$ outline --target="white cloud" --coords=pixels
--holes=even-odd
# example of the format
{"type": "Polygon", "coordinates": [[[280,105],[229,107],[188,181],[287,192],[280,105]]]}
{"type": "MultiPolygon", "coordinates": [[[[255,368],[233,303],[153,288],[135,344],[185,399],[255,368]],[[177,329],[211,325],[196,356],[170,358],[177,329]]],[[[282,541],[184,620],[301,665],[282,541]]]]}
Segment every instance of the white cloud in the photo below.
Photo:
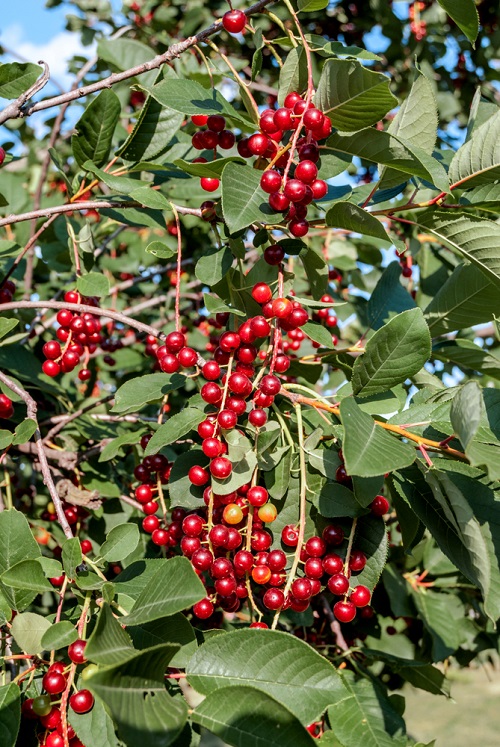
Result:
{"type": "Polygon", "coordinates": [[[82,54],[87,57],[93,54],[93,47],[83,47],[77,34],[64,31],[58,33],[50,39],[43,43],[34,43],[26,39],[23,28],[18,24],[13,24],[5,29],[0,38],[0,44],[5,44],[6,48],[20,58],[24,60],[36,63],[41,60],[49,65],[51,76],[57,84],[65,90],[70,87],[73,77],[67,73],[67,62],[76,54],[82,54]]]}

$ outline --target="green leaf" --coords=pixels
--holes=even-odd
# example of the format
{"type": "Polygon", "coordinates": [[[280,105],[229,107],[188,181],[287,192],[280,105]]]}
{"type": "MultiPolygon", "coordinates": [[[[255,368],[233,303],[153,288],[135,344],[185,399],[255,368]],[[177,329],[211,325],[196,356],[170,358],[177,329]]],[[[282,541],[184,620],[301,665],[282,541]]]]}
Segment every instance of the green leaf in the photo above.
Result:
{"type": "Polygon", "coordinates": [[[387,391],[418,372],[429,359],[431,352],[431,340],[428,328],[420,308],[415,308],[399,314],[378,330],[367,342],[364,354],[355,360],[351,382],[354,394],[363,397],[387,391]]]}
{"type": "MultiPolygon", "coordinates": [[[[438,121],[438,111],[432,82],[424,75],[417,73],[417,77],[413,84],[407,97],[402,103],[396,115],[387,128],[388,132],[402,138],[407,142],[417,146],[432,156],[437,137],[438,121]]],[[[386,166],[381,172],[379,189],[386,189],[400,184],[403,177],[400,173],[386,166]]]]}
{"type": "Polygon", "coordinates": [[[260,187],[262,172],[249,166],[235,163],[228,163],[222,175],[222,207],[223,215],[231,234],[247,227],[254,222],[261,222],[268,221],[272,212],[269,207],[266,193],[260,187]]]}
{"type": "Polygon", "coordinates": [[[307,85],[307,65],[305,48],[301,45],[291,49],[288,53],[281,69],[279,77],[278,100],[279,106],[283,106],[284,100],[289,93],[295,91],[303,91],[307,85]]]}
{"type": "Polygon", "coordinates": [[[163,618],[138,626],[131,626],[126,630],[133,640],[134,648],[143,650],[158,644],[167,642],[180,644],[180,648],[169,663],[171,667],[185,667],[198,646],[195,632],[193,627],[182,613],[177,613],[171,616],[163,618]]]}
{"type": "Polygon", "coordinates": [[[187,706],[182,698],[172,698],[165,689],[164,678],[165,671],[178,646],[167,643],[144,651],[137,652],[135,657],[122,664],[101,670],[88,680],[88,685],[106,704],[118,728],[118,737],[130,747],[167,747],[175,741],[187,721],[187,706]]]}
{"type": "Polygon", "coordinates": [[[40,654],[43,650],[42,639],[45,632],[50,628],[52,624],[46,617],[30,612],[24,612],[19,614],[14,618],[10,632],[22,652],[29,654],[40,654]]]}
{"type": "Polygon", "coordinates": [[[440,661],[453,654],[466,639],[463,623],[465,615],[465,610],[464,606],[458,597],[451,594],[441,593],[428,589],[422,590],[412,590],[412,598],[416,606],[419,617],[432,638],[432,661],[440,661]]]}
{"type": "Polygon", "coordinates": [[[397,100],[390,91],[390,81],[387,76],[364,68],[360,62],[353,60],[332,59],[325,62],[315,97],[315,105],[329,117],[334,127],[339,130],[347,132],[357,131],[374,124],[385,116],[387,112],[397,105],[397,100]]]}
{"type": "Polygon", "coordinates": [[[99,614],[96,625],[87,643],[85,651],[86,658],[100,665],[109,666],[117,665],[134,657],[135,653],[129,634],[125,631],[120,623],[114,616],[109,605],[104,603],[99,614]]]}
{"type": "MultiPolygon", "coordinates": [[[[314,299],[319,299],[326,292],[328,283],[328,266],[322,253],[316,250],[312,246],[308,246],[301,250],[299,256],[304,267],[310,288],[310,292],[314,299]]],[[[313,305],[314,301],[310,303],[313,305]]]]}
{"type": "Polygon", "coordinates": [[[293,713],[276,700],[255,688],[246,686],[236,687],[224,687],[209,695],[197,706],[192,715],[193,721],[207,729],[229,745],[252,747],[292,747],[312,747],[316,743],[293,713]]]}
{"type": "MultiPolygon", "coordinates": [[[[113,39],[107,38],[100,38],[98,42],[97,49],[99,58],[109,63],[119,70],[122,71],[135,67],[151,60],[155,55],[154,51],[148,46],[134,39],[122,38],[113,39]]],[[[157,75],[157,70],[152,70],[141,75],[140,79],[143,83],[152,77],[151,84],[157,75]]]]}
{"type": "Polygon", "coordinates": [[[459,366],[463,369],[469,369],[483,373],[488,376],[500,380],[500,359],[489,350],[479,346],[470,340],[462,339],[456,339],[453,341],[445,341],[438,347],[433,349],[432,355],[439,360],[451,362],[459,366]]]}
{"type": "Polygon", "coordinates": [[[122,413],[140,410],[144,405],[152,402],[161,400],[166,393],[182,387],[185,381],[185,377],[178,374],[172,374],[154,373],[131,379],[118,388],[115,395],[115,403],[111,411],[114,413],[122,413]]]}
{"type": "Polygon", "coordinates": [[[461,146],[454,156],[450,164],[449,175],[452,184],[460,184],[465,189],[490,185],[500,178],[500,112],[498,112],[478,128],[474,130],[471,138],[461,146]]]}
{"type": "Polygon", "coordinates": [[[0,742],[3,747],[16,747],[21,715],[21,697],[19,687],[14,683],[10,683],[0,687],[0,742]]]}
{"type": "Polygon", "coordinates": [[[382,693],[378,686],[368,679],[361,679],[356,681],[352,672],[348,672],[344,678],[346,690],[345,696],[328,709],[329,720],[333,732],[345,747],[405,747],[406,743],[404,721],[392,707],[389,701],[382,693]]]}
{"type": "Polygon", "coordinates": [[[104,462],[116,458],[121,453],[125,451],[123,447],[137,444],[138,438],[143,429],[139,431],[129,431],[110,441],[103,449],[99,457],[99,462],[104,462]]]}
{"type": "Polygon", "coordinates": [[[65,648],[78,639],[78,632],[74,625],[69,620],[64,620],[51,625],[43,635],[41,642],[44,650],[51,651],[65,648]]]}
{"type": "Polygon", "coordinates": [[[83,557],[79,538],[75,537],[66,540],[62,546],[62,561],[66,575],[71,579],[75,579],[77,567],[81,565],[83,561],[83,557]]]}
{"type": "Polygon", "coordinates": [[[153,577],[148,585],[139,596],[130,614],[122,619],[124,625],[136,625],[174,614],[190,607],[205,596],[205,590],[188,559],[183,557],[175,557],[162,564],[153,577]]]}
{"type": "Polygon", "coordinates": [[[212,286],[218,283],[223,279],[230,269],[234,259],[233,255],[228,246],[220,248],[214,247],[209,249],[197,262],[195,268],[195,274],[198,279],[205,284],[212,286]]]}
{"type": "Polygon", "coordinates": [[[101,273],[95,272],[91,272],[77,278],[77,288],[80,293],[85,296],[95,296],[99,297],[108,296],[110,289],[110,285],[108,277],[101,273]]]}
{"type": "Polygon", "coordinates": [[[228,163],[236,163],[243,164],[245,163],[244,159],[238,156],[230,156],[228,157],[220,158],[204,163],[195,163],[182,159],[176,159],[173,164],[190,175],[200,177],[210,177],[220,179],[223,171],[228,163]]]}
{"type": "Polygon", "coordinates": [[[114,192],[127,195],[138,187],[147,183],[138,179],[125,176],[117,176],[109,173],[99,168],[90,161],[88,161],[83,164],[83,168],[94,175],[101,181],[112,189],[114,192]]]}
{"type": "Polygon", "coordinates": [[[148,96],[132,131],[117,153],[124,159],[130,161],[148,161],[155,158],[166,150],[169,144],[181,126],[185,115],[168,107],[163,106],[150,96],[148,96]]]}
{"type": "Polygon", "coordinates": [[[193,656],[186,670],[189,683],[200,693],[207,696],[218,691],[222,686],[247,685],[250,681],[253,687],[265,693],[292,710],[303,724],[308,724],[320,717],[326,707],[345,695],[343,679],[331,664],[304,642],[285,633],[268,630],[264,636],[258,634],[263,631],[247,630],[235,631],[208,639],[193,656]]]}
{"type": "Polygon", "coordinates": [[[416,216],[415,222],[427,232],[431,233],[438,240],[472,263],[480,269],[489,281],[500,287],[500,255],[498,251],[500,240],[500,225],[490,220],[455,212],[450,216],[446,211],[427,211],[416,216]]]}
{"type": "Polygon", "coordinates": [[[87,107],[75,127],[76,131],[71,140],[73,154],[78,164],[82,166],[89,159],[98,166],[102,166],[107,160],[110,150],[114,131],[119,119],[121,110],[120,100],[112,90],[103,90],[87,107]]]}
{"type": "Polygon", "coordinates": [[[415,308],[415,303],[411,296],[406,289],[400,282],[401,272],[401,267],[399,262],[394,261],[389,264],[383,272],[368,302],[367,309],[367,319],[369,326],[375,330],[379,329],[393,316],[409,309],[415,308]]]}
{"type": "Polygon", "coordinates": [[[377,218],[362,208],[350,202],[338,201],[327,211],[326,218],[327,225],[337,228],[345,229],[349,231],[375,237],[394,245],[404,247],[403,243],[390,237],[382,224],[377,218]]]}
{"type": "Polygon", "coordinates": [[[51,591],[53,588],[49,581],[45,577],[40,563],[33,559],[27,559],[16,564],[3,573],[1,577],[2,584],[17,589],[23,589],[42,593],[45,591],[51,591]]]}
{"type": "Polygon", "coordinates": [[[450,411],[450,419],[455,433],[459,438],[465,450],[476,434],[480,423],[483,407],[482,394],[479,385],[474,381],[470,381],[463,385],[459,390],[453,399],[450,411]]]}
{"type": "Polygon", "coordinates": [[[365,567],[360,573],[353,576],[352,583],[366,585],[372,592],[378,583],[387,561],[388,551],[388,540],[386,528],[384,522],[378,518],[368,515],[359,518],[355,537],[356,544],[356,548],[362,551],[366,554],[367,560],[365,567]]]}
{"type": "Polygon", "coordinates": [[[420,147],[406,141],[402,138],[384,131],[369,128],[352,135],[333,134],[327,141],[328,148],[341,153],[357,156],[377,164],[391,167],[406,174],[410,173],[432,183],[438,189],[445,192],[449,192],[449,181],[445,169],[439,161],[429,155],[420,147]]]}
{"type": "Polygon", "coordinates": [[[0,429],[0,449],[3,450],[10,446],[12,442],[14,434],[10,431],[4,429],[0,429]]]}
{"type": "Polygon", "coordinates": [[[433,337],[456,330],[467,328],[473,325],[491,321],[498,310],[498,289],[476,265],[462,264],[457,267],[426,308],[424,314],[431,333],[433,337]]]}
{"type": "MultiPolygon", "coordinates": [[[[325,9],[329,4],[328,0],[298,0],[298,8],[299,12],[312,12],[325,9]]],[[[297,90],[302,90],[301,88],[297,90]]]]}
{"type": "Polygon", "coordinates": [[[20,63],[14,62],[0,65],[0,98],[11,99],[15,99],[31,87],[43,72],[41,67],[32,63],[20,63]]]}
{"type": "Polygon", "coordinates": [[[116,562],[121,560],[132,553],[138,545],[140,539],[139,530],[137,524],[127,523],[114,526],[107,535],[106,540],[102,545],[100,551],[100,555],[109,562],[116,562]]]}
{"type": "Polygon", "coordinates": [[[145,454],[147,456],[155,454],[164,447],[173,443],[187,434],[206,418],[206,413],[191,406],[172,416],[162,425],[156,431],[146,447],[145,454]]]}
{"type": "Polygon", "coordinates": [[[332,335],[327,328],[316,322],[306,322],[301,329],[309,338],[318,343],[323,347],[330,349],[336,348],[332,341],[332,335]]]}
{"type": "MultiPolygon", "coordinates": [[[[4,573],[19,562],[31,559],[35,560],[40,557],[40,548],[33,536],[26,517],[20,512],[15,509],[8,509],[0,513],[0,575],[4,573]]],[[[34,592],[10,589],[2,585],[2,589],[10,605],[17,610],[23,609],[37,596],[34,592]]]]}
{"type": "Polygon", "coordinates": [[[163,259],[168,259],[176,255],[176,250],[173,248],[160,241],[156,240],[150,243],[149,243],[145,250],[148,253],[156,257],[163,259]]]}
{"type": "Polygon", "coordinates": [[[168,486],[171,505],[191,509],[200,508],[203,504],[203,489],[195,486],[189,481],[188,476],[189,469],[195,465],[206,466],[208,460],[200,449],[191,449],[190,451],[180,454],[174,461],[170,475],[168,486]]]}
{"type": "Polygon", "coordinates": [[[156,84],[150,88],[144,88],[148,93],[161,104],[171,109],[188,115],[201,114],[219,114],[251,127],[251,122],[244,117],[224,98],[220,92],[213,88],[209,89],[205,88],[197,82],[185,79],[167,79],[156,84]]]}
{"type": "Polygon", "coordinates": [[[23,444],[30,440],[30,439],[34,434],[37,428],[37,424],[35,420],[28,418],[18,425],[15,430],[14,436],[12,440],[12,444],[15,445],[23,444]]]}
{"type": "Polygon", "coordinates": [[[415,449],[408,444],[403,443],[376,424],[372,417],[361,410],[352,397],[345,397],[340,403],[340,413],[345,432],[345,436],[343,444],[343,453],[348,474],[363,477],[374,477],[409,465],[415,460],[415,449]]]}
{"type": "Polygon", "coordinates": [[[19,324],[19,320],[15,319],[0,317],[0,339],[4,337],[15,327],[19,324]]]}
{"type": "Polygon", "coordinates": [[[460,0],[460,3],[455,0],[437,0],[441,6],[465,34],[473,46],[479,31],[479,15],[474,0],[460,0]]]}
{"type": "Polygon", "coordinates": [[[163,211],[170,209],[171,205],[168,199],[161,193],[151,188],[151,185],[144,185],[146,186],[141,186],[135,189],[130,193],[130,197],[134,200],[151,209],[163,211]]]}
{"type": "Polygon", "coordinates": [[[244,312],[237,309],[229,306],[224,303],[220,298],[204,293],[203,295],[204,299],[204,303],[207,310],[210,314],[223,313],[231,313],[237,316],[245,316],[244,312]]]}
{"type": "Polygon", "coordinates": [[[92,709],[88,713],[82,714],[76,714],[70,707],[68,710],[68,720],[70,724],[83,744],[88,745],[99,745],[99,747],[117,747],[118,743],[115,734],[115,730],[113,722],[100,699],[96,698],[92,709]]]}

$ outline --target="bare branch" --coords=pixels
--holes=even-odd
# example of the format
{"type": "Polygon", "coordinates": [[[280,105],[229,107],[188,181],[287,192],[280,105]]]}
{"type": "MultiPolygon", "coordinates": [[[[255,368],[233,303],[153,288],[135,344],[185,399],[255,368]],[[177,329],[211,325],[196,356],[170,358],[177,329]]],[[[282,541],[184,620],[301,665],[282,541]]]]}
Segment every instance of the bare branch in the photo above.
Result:
{"type": "Polygon", "coordinates": [[[0,379],[7,387],[21,398],[26,404],[28,418],[32,419],[36,424],[36,428],[34,438],[44,482],[48,490],[55,507],[58,520],[67,538],[72,538],[73,534],[65,514],[62,503],[51,474],[37,419],[37,404],[30,394],[7,376],[0,371],[0,379]]]}
{"type": "MultiPolygon", "coordinates": [[[[36,220],[36,219],[75,211],[92,210],[96,210],[110,208],[147,208],[142,203],[134,201],[110,201],[97,200],[93,201],[89,201],[70,203],[38,210],[16,215],[12,214],[0,220],[0,227],[9,225],[29,220],[36,220]]],[[[201,210],[197,209],[180,206],[174,206],[180,214],[191,215],[201,218],[201,210]]]]}

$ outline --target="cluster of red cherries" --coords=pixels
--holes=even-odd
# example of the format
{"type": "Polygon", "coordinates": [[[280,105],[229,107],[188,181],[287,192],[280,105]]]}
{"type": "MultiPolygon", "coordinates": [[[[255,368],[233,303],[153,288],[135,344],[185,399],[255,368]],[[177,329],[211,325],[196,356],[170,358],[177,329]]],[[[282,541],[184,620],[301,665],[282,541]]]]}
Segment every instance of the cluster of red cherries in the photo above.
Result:
{"type": "Polygon", "coordinates": [[[198,361],[198,355],[196,351],[186,345],[186,338],[184,333],[180,331],[175,331],[168,334],[163,345],[159,345],[157,340],[153,335],[148,335],[146,339],[146,354],[156,357],[158,366],[164,373],[172,374],[176,372],[181,368],[190,368],[196,365],[198,361]]]}
{"type": "MultiPolygon", "coordinates": [[[[33,698],[26,699],[22,705],[22,714],[25,719],[39,722],[43,730],[39,736],[42,747],[64,747],[65,741],[63,734],[63,728],[61,708],[59,703],[60,697],[67,689],[70,666],[61,661],[58,661],[49,666],[42,679],[42,687],[45,692],[33,698]]],[[[80,714],[88,713],[94,706],[94,697],[88,689],[81,689],[72,694],[69,698],[69,704],[75,713],[80,714]]],[[[86,662],[85,653],[86,641],[79,638],[68,647],[67,654],[72,664],[80,665],[86,662]]],[[[70,747],[86,747],[76,735],[72,726],[67,723],[67,733],[70,747]]]]}
{"type": "MultiPolygon", "coordinates": [[[[42,366],[43,373],[51,377],[55,377],[62,373],[72,372],[80,363],[84,356],[84,367],[79,370],[78,377],[81,381],[88,381],[91,377],[91,371],[86,367],[90,356],[103,342],[99,317],[89,312],[79,312],[70,308],[60,309],[56,317],[59,327],[56,332],[57,340],[50,340],[44,344],[42,350],[46,359],[42,366]]],[[[100,306],[96,297],[82,297],[76,289],[65,292],[64,301],[68,304],[82,304],[95,307],[100,306]]]]}
{"type": "MultiPolygon", "coordinates": [[[[261,179],[261,187],[269,196],[269,205],[274,212],[282,212],[291,234],[297,238],[308,234],[309,225],[306,219],[308,207],[313,201],[321,199],[327,194],[328,186],[324,180],[318,178],[318,162],[321,155],[317,144],[330,135],[332,128],[329,118],[295,91],[286,96],[283,107],[276,109],[267,109],[261,114],[259,122],[260,132],[241,139],[237,145],[238,153],[244,158],[258,157],[257,168],[264,168],[261,179]],[[299,129],[304,131],[302,137],[297,138],[294,148],[297,152],[298,163],[294,163],[295,152],[290,152],[289,143],[280,149],[279,143],[291,134],[299,129]],[[293,177],[289,178],[289,172],[293,167],[293,177]]],[[[195,115],[191,117],[194,124],[201,127],[206,125],[207,129],[197,131],[192,138],[192,146],[199,150],[214,150],[214,158],[218,148],[231,149],[235,143],[235,136],[226,126],[226,119],[220,115],[195,115]]],[[[219,179],[211,177],[203,177],[199,183],[205,191],[214,192],[219,186],[219,179]]],[[[207,158],[197,157],[193,163],[207,163],[207,158]]]]}

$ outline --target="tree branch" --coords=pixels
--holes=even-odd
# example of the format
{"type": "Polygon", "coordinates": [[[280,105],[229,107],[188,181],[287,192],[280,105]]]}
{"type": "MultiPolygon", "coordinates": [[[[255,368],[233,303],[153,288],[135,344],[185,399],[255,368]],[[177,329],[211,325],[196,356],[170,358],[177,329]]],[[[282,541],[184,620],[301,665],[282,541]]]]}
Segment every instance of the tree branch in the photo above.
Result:
{"type": "MultiPolygon", "coordinates": [[[[77,211],[88,210],[96,210],[110,208],[146,208],[142,203],[134,201],[109,201],[98,200],[92,201],[69,203],[16,215],[12,214],[0,220],[0,227],[9,225],[29,220],[34,220],[45,217],[77,211]]],[[[197,209],[180,206],[174,206],[179,214],[192,215],[201,218],[201,210],[197,209]]]]}
{"type": "Polygon", "coordinates": [[[30,394],[7,376],[0,371],[0,379],[7,387],[21,398],[25,402],[27,410],[27,417],[35,421],[36,427],[34,438],[43,477],[43,481],[48,490],[55,507],[58,520],[67,538],[72,538],[73,534],[71,528],[65,515],[61,499],[58,493],[52,477],[48,463],[42,438],[38,424],[37,415],[37,404],[30,394]]]}
{"type": "Polygon", "coordinates": [[[8,120],[22,116],[22,111],[23,107],[29,99],[44,87],[48,83],[50,76],[49,66],[43,61],[39,60],[38,64],[43,66],[43,72],[33,85],[24,92],[14,101],[7,106],[4,110],[0,112],[0,125],[1,125],[8,120]]]}
{"type": "Polygon", "coordinates": [[[81,304],[68,304],[67,302],[53,301],[15,301],[7,303],[1,304],[1,311],[11,310],[44,308],[61,309],[68,309],[83,313],[87,312],[94,315],[107,317],[115,320],[146,334],[151,335],[161,340],[166,340],[166,334],[157,330],[151,326],[133,319],[119,312],[81,304]]]}
{"type": "MultiPolygon", "coordinates": [[[[0,125],[8,119],[29,116],[35,112],[58,106],[97,92],[105,88],[110,88],[115,84],[158,68],[180,56],[186,50],[202,42],[222,30],[222,19],[218,19],[214,24],[196,35],[172,45],[162,54],[157,56],[148,62],[136,66],[125,71],[113,74],[97,82],[39,102],[27,107],[9,105],[0,115],[0,125]]],[[[260,0],[243,12],[248,16],[258,12],[276,0],[260,0]]]]}

